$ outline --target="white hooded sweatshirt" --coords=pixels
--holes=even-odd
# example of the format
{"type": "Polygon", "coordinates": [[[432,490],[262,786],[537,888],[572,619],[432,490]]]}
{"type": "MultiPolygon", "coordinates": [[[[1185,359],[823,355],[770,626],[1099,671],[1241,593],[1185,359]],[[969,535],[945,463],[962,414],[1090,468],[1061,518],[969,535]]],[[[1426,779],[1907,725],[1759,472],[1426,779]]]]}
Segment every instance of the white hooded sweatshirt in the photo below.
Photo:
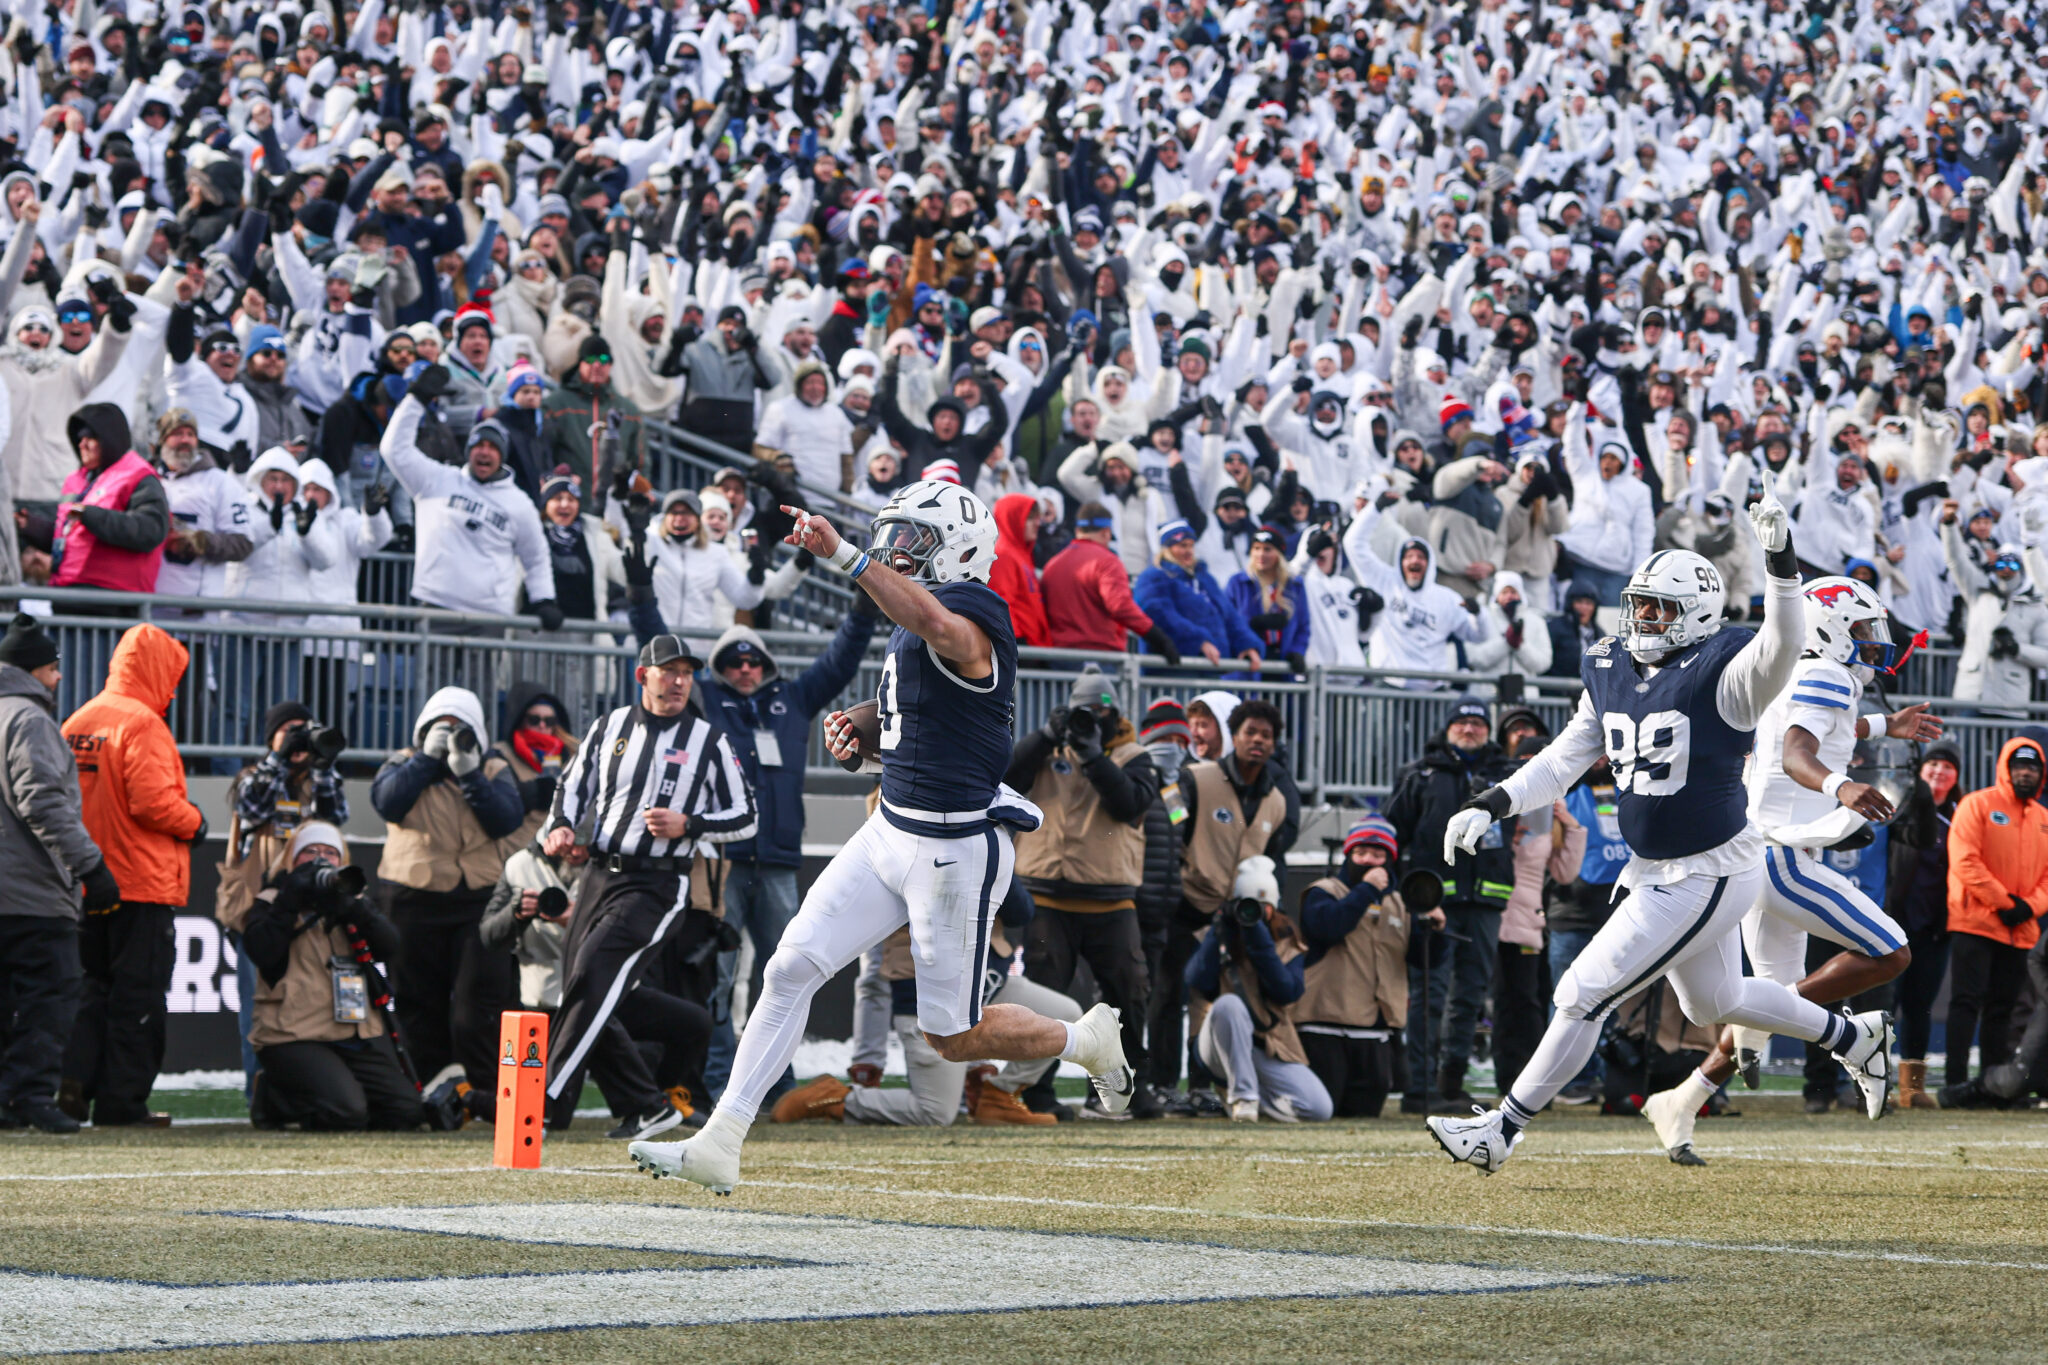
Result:
{"type": "MultiPolygon", "coordinates": [[[[1369,662],[1371,667],[1390,670],[1445,671],[1451,666],[1446,647],[1452,638],[1479,643],[1490,636],[1484,616],[1467,612],[1462,595],[1435,582],[1436,558],[1426,539],[1405,537],[1397,548],[1394,564],[1378,558],[1370,550],[1371,533],[1381,514],[1370,502],[1354,519],[1344,536],[1344,550],[1358,582],[1380,594],[1385,604],[1375,621],[1370,639],[1369,662]],[[1399,567],[1399,560],[1409,547],[1419,547],[1429,558],[1419,586],[1411,587],[1399,567]]],[[[1426,680],[1409,680],[1399,684],[1417,690],[1435,689],[1443,684],[1426,680]]]]}

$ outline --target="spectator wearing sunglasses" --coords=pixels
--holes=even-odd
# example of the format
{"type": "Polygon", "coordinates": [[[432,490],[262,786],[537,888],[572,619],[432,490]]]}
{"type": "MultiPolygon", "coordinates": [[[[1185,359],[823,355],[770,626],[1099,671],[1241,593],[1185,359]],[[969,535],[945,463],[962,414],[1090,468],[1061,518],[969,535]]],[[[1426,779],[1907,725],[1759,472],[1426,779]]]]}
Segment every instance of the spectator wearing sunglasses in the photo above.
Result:
{"type": "MultiPolygon", "coordinates": [[[[35,303],[21,309],[13,316],[10,343],[0,350],[0,379],[5,381],[12,421],[4,454],[0,459],[12,481],[13,499],[54,504],[78,463],[66,431],[67,423],[97,387],[116,372],[128,343],[134,307],[109,280],[101,287],[120,303],[108,310],[108,325],[92,334],[92,305],[84,299],[68,299],[56,309],[35,303]],[[81,350],[56,343],[62,326],[68,335],[88,338],[81,350]],[[68,328],[59,315],[68,313],[71,319],[68,328]]],[[[32,224],[41,210],[32,200],[20,210],[24,221],[32,224]]],[[[19,279],[5,269],[15,261],[0,262],[0,283],[19,279]]],[[[34,232],[17,232],[16,243],[34,232]]],[[[7,554],[10,570],[17,557],[7,554]]]]}
{"type": "Polygon", "coordinates": [[[224,466],[246,468],[253,452],[261,448],[261,409],[239,377],[243,357],[241,341],[231,329],[222,325],[199,334],[196,309],[191,302],[181,302],[173,311],[165,339],[171,362],[168,392],[171,405],[187,409],[197,421],[201,444],[224,466]]]}

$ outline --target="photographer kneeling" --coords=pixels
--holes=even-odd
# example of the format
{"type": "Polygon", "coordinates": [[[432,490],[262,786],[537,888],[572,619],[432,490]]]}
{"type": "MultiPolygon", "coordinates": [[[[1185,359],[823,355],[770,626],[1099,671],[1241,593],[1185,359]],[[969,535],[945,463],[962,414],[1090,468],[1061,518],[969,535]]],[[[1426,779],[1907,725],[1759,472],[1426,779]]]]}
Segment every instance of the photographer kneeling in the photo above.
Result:
{"type": "Polygon", "coordinates": [[[359,869],[341,867],[343,839],[335,825],[313,820],[299,826],[287,847],[288,872],[256,896],[242,931],[243,950],[257,967],[258,980],[252,1036],[261,1068],[250,1116],[257,1127],[276,1127],[295,1120],[311,1131],[412,1130],[428,1120],[418,1092],[402,1068],[377,1000],[385,994],[375,964],[360,962],[359,942],[373,959],[389,961],[399,950],[396,929],[361,895],[365,881],[359,869]]]}
{"type": "Polygon", "coordinates": [[[1291,922],[1277,909],[1280,893],[1273,860],[1262,855],[1241,861],[1231,895],[1187,966],[1185,979],[1192,994],[1212,1002],[1200,1027],[1198,1046],[1203,1063],[1225,1079],[1231,1119],[1254,1122],[1262,1113],[1281,1122],[1326,1121],[1334,1112],[1330,1094],[1310,1066],[1292,1022],[1292,1005],[1305,993],[1305,947],[1291,922]]]}

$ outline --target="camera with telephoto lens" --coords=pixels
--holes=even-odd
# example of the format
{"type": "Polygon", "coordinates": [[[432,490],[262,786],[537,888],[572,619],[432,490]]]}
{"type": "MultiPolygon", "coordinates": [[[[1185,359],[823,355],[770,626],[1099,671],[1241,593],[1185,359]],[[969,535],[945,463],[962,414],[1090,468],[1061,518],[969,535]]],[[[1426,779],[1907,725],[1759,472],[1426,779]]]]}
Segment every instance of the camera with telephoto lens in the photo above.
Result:
{"type": "Polygon", "coordinates": [[[1428,869],[1418,868],[1412,870],[1402,877],[1399,888],[1405,906],[1410,914],[1426,914],[1440,906],[1443,899],[1443,882],[1440,875],[1428,869]]]}
{"type": "Polygon", "coordinates": [[[301,723],[293,726],[283,751],[287,759],[301,753],[310,753],[321,767],[331,766],[347,747],[346,736],[337,727],[301,723]]]}
{"type": "Polygon", "coordinates": [[[1241,897],[1230,903],[1229,912],[1232,917],[1241,928],[1249,928],[1262,922],[1265,916],[1263,904],[1256,897],[1241,897]]]}
{"type": "Polygon", "coordinates": [[[367,887],[367,875],[361,867],[352,865],[339,867],[322,864],[315,867],[313,874],[313,883],[316,890],[323,895],[350,898],[362,895],[367,887]]]}
{"type": "Polygon", "coordinates": [[[569,906],[568,896],[565,890],[559,887],[545,887],[537,893],[537,917],[548,920],[558,920],[567,914],[569,906]]]}
{"type": "Polygon", "coordinates": [[[475,753],[479,747],[479,741],[474,731],[467,725],[458,725],[453,728],[450,741],[453,750],[466,754],[475,753]]]}
{"type": "Polygon", "coordinates": [[[1099,731],[1098,717],[1092,709],[1085,707],[1071,709],[1067,715],[1065,731],[1069,740],[1086,739],[1093,739],[1099,731]]]}

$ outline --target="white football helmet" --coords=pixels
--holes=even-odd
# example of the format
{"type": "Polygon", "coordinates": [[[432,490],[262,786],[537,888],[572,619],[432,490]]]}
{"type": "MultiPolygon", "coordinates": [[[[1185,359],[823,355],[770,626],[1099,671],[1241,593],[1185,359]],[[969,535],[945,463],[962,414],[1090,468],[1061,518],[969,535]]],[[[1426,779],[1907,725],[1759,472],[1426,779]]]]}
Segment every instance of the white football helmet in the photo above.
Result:
{"type": "Polygon", "coordinates": [[[1864,667],[1888,674],[1894,671],[1902,658],[1892,636],[1888,612],[1875,590],[1863,582],[1843,576],[1827,576],[1809,583],[1803,591],[1808,649],[1839,664],[1864,667]]]}
{"type": "Polygon", "coordinates": [[[1634,572],[1623,592],[1620,637],[1631,656],[1639,662],[1653,662],[1667,653],[1697,644],[1715,635],[1722,626],[1727,593],[1721,574],[1708,559],[1692,551],[1674,549],[1657,552],[1634,572]],[[1645,620],[1643,613],[1647,607],[1651,613],[1645,620]]]}
{"type": "Polygon", "coordinates": [[[999,533],[989,510],[976,494],[954,483],[926,478],[900,489],[878,513],[872,526],[869,554],[914,579],[934,585],[970,579],[987,584],[991,573],[999,533]]]}

